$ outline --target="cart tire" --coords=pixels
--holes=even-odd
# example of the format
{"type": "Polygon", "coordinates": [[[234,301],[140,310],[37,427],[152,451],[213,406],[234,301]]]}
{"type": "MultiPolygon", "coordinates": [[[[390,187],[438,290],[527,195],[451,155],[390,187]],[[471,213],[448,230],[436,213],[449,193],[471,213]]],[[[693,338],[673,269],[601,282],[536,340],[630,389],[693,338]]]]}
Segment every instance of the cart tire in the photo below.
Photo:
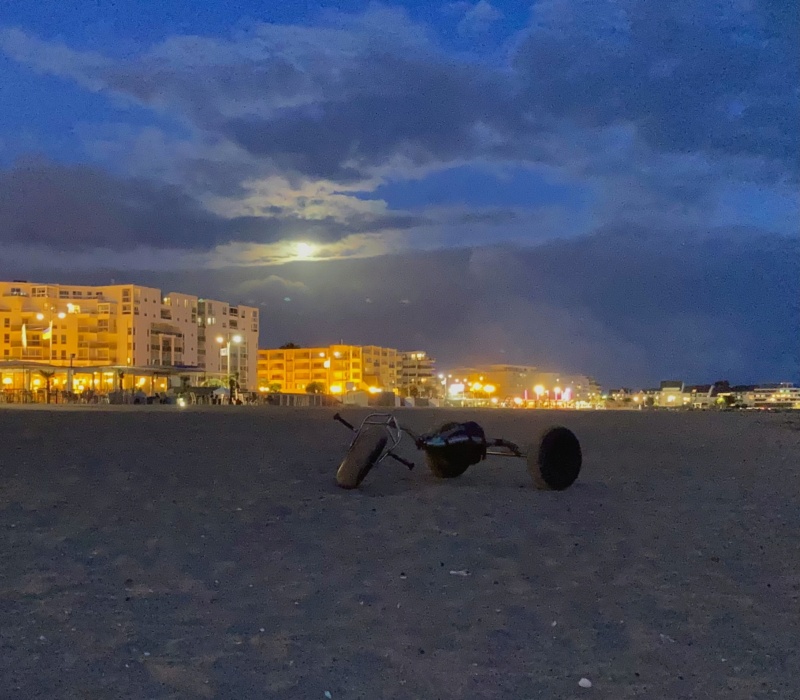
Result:
{"type": "MultiPolygon", "coordinates": [[[[448,479],[460,477],[467,470],[470,465],[468,461],[464,460],[448,460],[442,455],[432,450],[425,450],[425,459],[428,467],[435,477],[442,479],[448,479]]],[[[459,424],[452,421],[441,426],[436,432],[442,432],[457,426],[459,424]]]]}
{"type": "Polygon", "coordinates": [[[377,461],[387,444],[388,439],[383,430],[375,426],[362,431],[356,438],[337,470],[336,479],[338,486],[347,489],[353,489],[357,488],[377,461]]]}
{"type": "Polygon", "coordinates": [[[582,464],[582,455],[580,443],[572,431],[564,427],[557,426],[547,430],[543,435],[538,446],[538,450],[534,448],[529,451],[527,459],[527,467],[537,488],[545,490],[565,490],[574,483],[580,472],[582,464]]]}

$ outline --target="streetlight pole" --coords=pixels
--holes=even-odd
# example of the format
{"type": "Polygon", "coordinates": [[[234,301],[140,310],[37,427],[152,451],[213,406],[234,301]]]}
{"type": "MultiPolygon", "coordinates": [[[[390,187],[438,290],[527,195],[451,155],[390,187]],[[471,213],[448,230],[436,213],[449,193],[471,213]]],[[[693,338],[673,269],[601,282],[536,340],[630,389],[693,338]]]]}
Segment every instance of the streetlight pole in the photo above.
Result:
{"type": "Polygon", "coordinates": [[[225,344],[226,352],[226,364],[229,393],[229,404],[233,405],[233,397],[234,381],[231,375],[231,344],[232,342],[237,345],[237,375],[239,370],[239,352],[238,348],[242,341],[242,336],[238,334],[232,336],[228,332],[227,340],[221,335],[216,338],[217,342],[221,345],[225,344]]]}

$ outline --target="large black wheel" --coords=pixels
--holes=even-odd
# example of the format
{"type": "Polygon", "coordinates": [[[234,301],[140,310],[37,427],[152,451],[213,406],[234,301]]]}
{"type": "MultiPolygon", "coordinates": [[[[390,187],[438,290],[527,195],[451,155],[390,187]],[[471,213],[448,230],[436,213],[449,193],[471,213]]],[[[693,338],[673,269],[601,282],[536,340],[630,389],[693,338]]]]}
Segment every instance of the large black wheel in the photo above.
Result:
{"type": "MultiPolygon", "coordinates": [[[[458,448],[450,447],[444,447],[440,448],[429,448],[425,450],[425,459],[427,465],[436,478],[447,479],[459,477],[467,470],[471,463],[468,457],[462,454],[458,448]]],[[[454,422],[450,422],[441,426],[436,432],[444,432],[460,425],[454,422]]]]}
{"type": "Polygon", "coordinates": [[[564,490],[573,484],[579,475],[582,464],[582,455],[580,443],[574,433],[565,427],[558,426],[549,429],[543,434],[538,449],[530,450],[527,457],[527,466],[536,486],[541,489],[548,490],[564,490]]]}
{"type": "Polygon", "coordinates": [[[354,489],[358,487],[381,455],[388,441],[384,430],[377,427],[371,427],[362,431],[357,437],[337,470],[336,479],[338,486],[347,489],[354,489]]]}

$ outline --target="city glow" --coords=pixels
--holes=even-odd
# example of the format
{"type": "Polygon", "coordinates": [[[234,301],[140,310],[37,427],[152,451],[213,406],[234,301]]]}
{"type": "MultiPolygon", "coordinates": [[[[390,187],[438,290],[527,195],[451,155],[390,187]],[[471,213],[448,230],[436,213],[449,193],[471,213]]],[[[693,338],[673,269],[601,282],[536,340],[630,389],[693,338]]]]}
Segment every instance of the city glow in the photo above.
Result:
{"type": "Polygon", "coordinates": [[[523,399],[520,397],[515,397],[513,400],[514,404],[518,406],[522,405],[523,403],[523,399]]]}
{"type": "Polygon", "coordinates": [[[487,384],[483,386],[483,391],[488,394],[492,394],[496,391],[496,387],[491,384],[487,384]]]}
{"type": "Polygon", "coordinates": [[[330,393],[333,394],[341,394],[342,392],[342,386],[340,385],[331,385],[330,388],[330,393]]]}
{"type": "Polygon", "coordinates": [[[537,397],[541,397],[545,392],[545,388],[541,385],[536,385],[534,388],[534,393],[535,393],[537,397]]]}
{"type": "Polygon", "coordinates": [[[369,393],[374,394],[381,393],[381,389],[380,389],[377,387],[372,386],[368,388],[369,393]]]}
{"type": "Polygon", "coordinates": [[[463,393],[465,389],[465,385],[462,383],[454,383],[449,386],[448,391],[451,395],[456,395],[460,393],[463,393]]]}
{"type": "Polygon", "coordinates": [[[236,344],[240,344],[243,340],[241,335],[235,335],[231,338],[232,342],[236,344]]]}
{"type": "Polygon", "coordinates": [[[220,344],[224,343],[224,338],[221,336],[217,336],[216,338],[216,342],[220,344]]]}
{"type": "Polygon", "coordinates": [[[4,377],[2,381],[3,384],[5,385],[9,385],[13,383],[13,381],[11,377],[4,377]]]}
{"type": "Polygon", "coordinates": [[[57,315],[59,319],[63,319],[66,317],[66,313],[62,312],[59,312],[57,315]]]}
{"type": "Polygon", "coordinates": [[[40,313],[37,313],[36,315],[36,319],[40,321],[44,319],[44,314],[40,313]]]}

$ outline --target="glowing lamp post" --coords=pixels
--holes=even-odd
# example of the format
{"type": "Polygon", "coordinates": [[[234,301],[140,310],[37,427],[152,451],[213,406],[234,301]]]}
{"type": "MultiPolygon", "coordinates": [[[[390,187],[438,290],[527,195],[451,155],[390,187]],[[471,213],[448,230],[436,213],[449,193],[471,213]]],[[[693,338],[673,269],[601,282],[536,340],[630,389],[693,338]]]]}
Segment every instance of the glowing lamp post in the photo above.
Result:
{"type": "MultiPolygon", "coordinates": [[[[225,345],[226,363],[226,373],[228,377],[229,389],[229,403],[233,404],[233,390],[234,382],[231,376],[231,343],[237,345],[237,375],[239,370],[240,358],[239,349],[243,339],[241,335],[236,334],[232,336],[228,335],[227,341],[223,336],[217,336],[216,341],[221,346],[225,345]]],[[[222,352],[222,346],[219,351],[222,352]]]]}

